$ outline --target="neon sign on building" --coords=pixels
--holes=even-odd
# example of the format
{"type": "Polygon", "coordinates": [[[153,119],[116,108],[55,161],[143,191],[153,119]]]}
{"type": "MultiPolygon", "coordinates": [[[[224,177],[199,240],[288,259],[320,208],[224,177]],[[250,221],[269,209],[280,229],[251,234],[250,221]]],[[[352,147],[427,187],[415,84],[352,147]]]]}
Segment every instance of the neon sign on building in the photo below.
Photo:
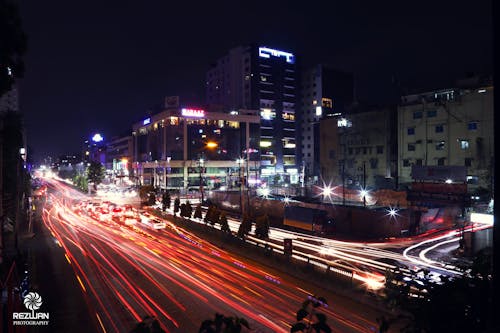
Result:
{"type": "Polygon", "coordinates": [[[199,109],[183,108],[181,111],[182,116],[189,117],[193,117],[202,118],[205,116],[205,112],[203,109],[199,109]]]}
{"type": "Polygon", "coordinates": [[[270,56],[279,57],[285,57],[287,62],[292,64],[295,62],[294,55],[291,53],[277,50],[265,47],[259,47],[259,56],[265,58],[270,58],[270,56]]]}
{"type": "Polygon", "coordinates": [[[143,120],[143,125],[147,125],[150,124],[151,120],[151,118],[147,118],[143,120]]]}

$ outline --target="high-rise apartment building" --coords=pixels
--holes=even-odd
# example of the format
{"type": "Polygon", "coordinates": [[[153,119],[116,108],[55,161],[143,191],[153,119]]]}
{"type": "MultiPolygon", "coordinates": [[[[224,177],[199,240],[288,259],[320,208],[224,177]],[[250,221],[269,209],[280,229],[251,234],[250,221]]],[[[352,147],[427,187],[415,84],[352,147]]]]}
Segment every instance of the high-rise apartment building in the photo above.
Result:
{"type": "Polygon", "coordinates": [[[298,110],[297,105],[297,88],[298,80],[295,57],[292,53],[254,45],[234,48],[226,55],[217,60],[207,72],[206,83],[207,104],[210,110],[228,112],[239,109],[253,109],[260,110],[261,122],[261,133],[259,145],[259,151],[261,162],[261,178],[267,178],[269,182],[282,181],[294,183],[298,182],[296,114],[298,110]]]}
{"type": "Polygon", "coordinates": [[[332,116],[337,116],[345,113],[346,109],[353,101],[353,75],[336,70],[324,65],[316,65],[302,73],[300,120],[300,139],[299,160],[301,160],[306,184],[317,184],[321,177],[320,156],[320,121],[323,117],[332,116]]]}

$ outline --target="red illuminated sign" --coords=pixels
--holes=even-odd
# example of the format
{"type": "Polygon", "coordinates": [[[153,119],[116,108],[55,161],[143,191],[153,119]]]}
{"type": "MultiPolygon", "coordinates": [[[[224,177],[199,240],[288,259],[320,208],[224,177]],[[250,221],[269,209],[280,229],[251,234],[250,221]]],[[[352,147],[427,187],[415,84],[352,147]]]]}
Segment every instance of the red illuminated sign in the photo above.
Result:
{"type": "Polygon", "coordinates": [[[184,108],[180,111],[182,112],[182,116],[189,117],[196,117],[201,118],[205,116],[205,111],[202,109],[198,109],[184,108]]]}

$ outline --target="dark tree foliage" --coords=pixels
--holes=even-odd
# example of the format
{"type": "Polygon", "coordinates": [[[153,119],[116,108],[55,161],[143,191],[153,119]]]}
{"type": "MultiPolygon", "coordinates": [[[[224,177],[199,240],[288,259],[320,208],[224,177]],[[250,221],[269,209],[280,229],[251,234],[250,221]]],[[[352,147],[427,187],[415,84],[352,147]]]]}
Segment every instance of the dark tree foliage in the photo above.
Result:
{"type": "Polygon", "coordinates": [[[201,220],[202,218],[202,213],[201,204],[198,204],[195,209],[194,216],[194,218],[199,219],[201,220]]]}
{"type": "Polygon", "coordinates": [[[193,209],[191,204],[189,200],[186,203],[186,213],[185,217],[189,218],[193,217],[192,216],[193,209]]]}
{"type": "Polygon", "coordinates": [[[180,216],[182,217],[186,217],[187,215],[186,204],[184,203],[183,202],[180,206],[180,216]]]}
{"type": "Polygon", "coordinates": [[[265,215],[259,216],[256,220],[255,235],[260,238],[265,239],[269,238],[269,233],[270,225],[269,218],[266,213],[265,215]]]}
{"type": "Polygon", "coordinates": [[[22,29],[21,19],[17,5],[12,1],[0,0],[0,96],[9,91],[14,83],[16,78],[21,78],[24,73],[24,63],[22,58],[26,51],[26,36],[22,29]]]}
{"type": "Polygon", "coordinates": [[[252,225],[252,221],[249,215],[245,214],[244,214],[237,233],[238,237],[243,238],[251,231],[252,225]]]}
{"type": "Polygon", "coordinates": [[[229,227],[227,217],[225,213],[223,212],[222,212],[220,217],[221,231],[225,232],[226,233],[231,233],[231,231],[229,227]]]}
{"type": "Polygon", "coordinates": [[[208,319],[203,321],[198,332],[201,333],[239,333],[243,331],[243,329],[250,330],[249,322],[246,319],[238,317],[231,317],[225,316],[221,314],[216,313],[214,319],[208,319]]]}
{"type": "Polygon", "coordinates": [[[218,223],[220,223],[219,218],[220,220],[221,211],[219,209],[215,208],[212,213],[210,221],[211,225],[213,226],[218,223]]]}
{"type": "Polygon", "coordinates": [[[13,198],[17,190],[17,185],[19,180],[17,176],[20,172],[22,168],[21,159],[19,154],[19,150],[23,145],[23,116],[17,112],[10,111],[1,115],[0,121],[2,126],[1,130],[3,155],[2,168],[3,166],[3,192],[6,198],[13,198]]]}
{"type": "MultiPolygon", "coordinates": [[[[207,225],[210,222],[212,214],[213,214],[213,210],[216,208],[212,205],[211,204],[208,208],[204,218],[204,221],[207,225]]],[[[201,211],[201,207],[200,205],[200,209],[201,211]]]]}
{"type": "Polygon", "coordinates": [[[167,190],[162,196],[162,210],[165,211],[166,211],[167,208],[170,209],[171,203],[171,199],[170,194],[167,190]]]}
{"type": "Polygon", "coordinates": [[[101,183],[104,177],[104,169],[103,165],[99,162],[92,161],[87,169],[87,177],[88,181],[94,183],[94,184],[95,189],[97,185],[101,183]]]}
{"type": "Polygon", "coordinates": [[[179,197],[176,197],[174,201],[174,217],[178,211],[179,213],[180,205],[180,201],[179,197]]]}
{"type": "Polygon", "coordinates": [[[484,330],[487,323],[488,309],[491,305],[490,295],[492,278],[491,273],[491,265],[484,253],[480,253],[474,260],[472,268],[468,274],[450,279],[444,279],[443,284],[433,283],[426,278],[424,285],[426,292],[417,288],[417,284],[413,285],[407,283],[403,284],[398,272],[387,272],[386,277],[386,301],[390,307],[402,309],[411,315],[406,321],[406,325],[401,332],[480,332],[484,330]]]}

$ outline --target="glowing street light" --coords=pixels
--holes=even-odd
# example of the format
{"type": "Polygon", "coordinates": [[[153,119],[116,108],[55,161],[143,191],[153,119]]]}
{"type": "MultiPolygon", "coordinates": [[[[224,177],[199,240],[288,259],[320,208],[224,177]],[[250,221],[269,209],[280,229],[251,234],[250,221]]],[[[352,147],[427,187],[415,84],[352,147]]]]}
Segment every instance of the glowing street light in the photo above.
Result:
{"type": "Polygon", "coordinates": [[[218,144],[217,143],[213,141],[209,141],[208,143],[207,141],[206,147],[210,149],[214,149],[218,147],[218,144]]]}
{"type": "Polygon", "coordinates": [[[325,197],[329,197],[328,198],[332,195],[333,191],[333,190],[329,185],[325,185],[321,190],[322,190],[321,194],[325,197]]]}
{"type": "Polygon", "coordinates": [[[398,215],[399,217],[398,210],[392,207],[389,207],[388,211],[387,209],[387,214],[385,215],[387,215],[391,218],[397,219],[396,218],[398,215]]]}
{"type": "Polygon", "coordinates": [[[447,184],[451,184],[452,182],[452,180],[450,179],[448,179],[444,182],[447,184]]]}

